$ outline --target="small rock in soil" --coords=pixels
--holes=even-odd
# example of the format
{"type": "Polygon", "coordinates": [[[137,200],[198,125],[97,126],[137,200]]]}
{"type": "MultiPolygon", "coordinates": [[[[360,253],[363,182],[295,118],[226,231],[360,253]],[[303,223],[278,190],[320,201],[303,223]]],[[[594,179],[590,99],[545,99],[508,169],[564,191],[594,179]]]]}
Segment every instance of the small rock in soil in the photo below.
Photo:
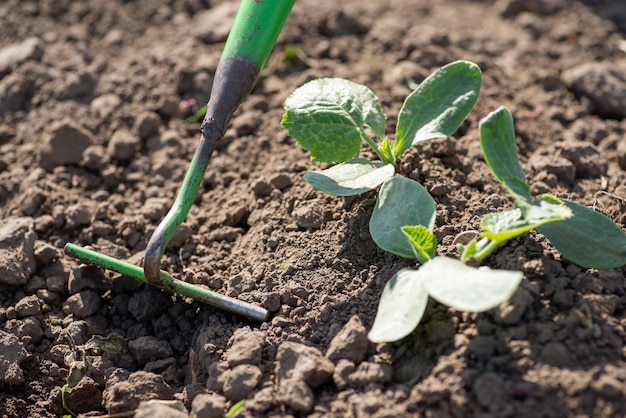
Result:
{"type": "Polygon", "coordinates": [[[72,340],[77,345],[82,345],[86,343],[89,337],[88,330],[88,325],[86,321],[82,320],[73,321],[69,324],[65,330],[65,332],[72,340]]]}
{"type": "Polygon", "coordinates": [[[44,49],[44,44],[38,37],[31,37],[19,43],[13,44],[0,49],[0,78],[12,71],[25,61],[39,61],[43,55],[44,49]]]}
{"type": "Polygon", "coordinates": [[[475,356],[479,361],[484,362],[488,361],[494,354],[496,349],[496,343],[493,337],[489,336],[479,336],[470,341],[468,345],[467,350],[469,354],[475,356]]]}
{"type": "Polygon", "coordinates": [[[15,334],[25,346],[32,344],[36,344],[41,340],[44,335],[44,331],[40,322],[34,316],[21,319],[12,319],[7,321],[4,325],[5,331],[15,334]]]}
{"type": "Polygon", "coordinates": [[[34,229],[34,222],[32,218],[10,218],[0,222],[0,283],[10,285],[21,285],[26,284],[29,278],[36,268],[36,261],[34,255],[34,246],[37,236],[34,229]]]}
{"type": "Polygon", "coordinates": [[[341,359],[345,359],[357,364],[364,360],[367,353],[368,344],[367,331],[363,325],[359,317],[355,315],[351,317],[346,324],[332,340],[326,355],[326,357],[335,363],[341,359]]]}
{"type": "Polygon", "coordinates": [[[77,385],[73,387],[71,392],[67,394],[66,400],[69,409],[76,413],[85,413],[91,411],[100,409],[102,401],[102,392],[99,390],[98,385],[91,377],[83,376],[77,385]]]}
{"type": "Polygon", "coordinates": [[[260,381],[262,376],[262,371],[256,366],[247,364],[243,364],[235,367],[226,373],[224,380],[223,389],[224,394],[230,401],[238,401],[247,398],[248,394],[257,386],[260,381]]]}
{"type": "Polygon", "coordinates": [[[294,208],[291,214],[297,226],[303,229],[320,229],[324,220],[324,215],[322,207],[317,201],[308,201],[306,202],[298,202],[294,208]]]}
{"type": "Polygon", "coordinates": [[[81,162],[83,153],[88,147],[94,143],[92,134],[71,120],[67,119],[54,124],[51,129],[50,134],[45,137],[41,148],[40,157],[40,165],[46,170],[51,171],[58,166],[72,164],[78,164],[81,162]]]}
{"type": "MultiPolygon", "coordinates": [[[[606,174],[608,165],[600,153],[595,146],[586,142],[578,141],[568,141],[567,147],[562,150],[561,155],[572,163],[576,169],[576,178],[596,178],[606,174]]],[[[625,95],[626,93],[626,86],[625,88],[625,95]]]]}
{"type": "Polygon", "coordinates": [[[226,399],[222,396],[215,394],[199,394],[192,400],[190,418],[221,418],[224,416],[226,407],[226,399]]]}
{"type": "Polygon", "coordinates": [[[576,94],[587,100],[591,105],[593,112],[603,117],[626,118],[626,61],[622,61],[600,62],[590,62],[579,65],[564,72],[562,78],[565,84],[576,94]]]}
{"type": "Polygon", "coordinates": [[[83,318],[93,315],[99,310],[101,303],[100,295],[95,291],[91,289],[87,289],[75,294],[69,296],[63,305],[63,310],[65,313],[72,314],[76,317],[83,318]]]}
{"type": "Polygon", "coordinates": [[[359,387],[364,387],[370,384],[379,383],[385,383],[390,382],[393,376],[393,369],[389,364],[385,364],[369,362],[363,362],[357,366],[355,371],[348,376],[348,379],[350,386],[359,387]]]}
{"type": "Polygon", "coordinates": [[[76,99],[91,95],[96,87],[96,80],[89,72],[82,72],[80,73],[70,73],[64,83],[57,88],[56,93],[58,99],[63,100],[76,99]]]}
{"type": "MultiPolygon", "coordinates": [[[[73,270],[70,274],[68,282],[68,289],[69,293],[74,294],[87,289],[92,289],[101,292],[111,289],[112,285],[106,280],[103,269],[94,265],[84,265],[73,270]]],[[[55,291],[57,290],[51,289],[49,289],[55,291]]]]}
{"type": "Polygon", "coordinates": [[[21,385],[24,381],[24,374],[19,364],[25,359],[26,359],[28,354],[16,335],[2,331],[0,331],[0,385],[4,386],[7,385],[21,385]]]}
{"type": "Polygon", "coordinates": [[[80,165],[88,170],[97,171],[102,170],[108,164],[109,160],[107,153],[106,148],[101,145],[91,145],[85,149],[80,165]]]}
{"type": "Polygon", "coordinates": [[[46,283],[46,287],[48,291],[55,292],[64,292],[66,289],[66,280],[64,276],[58,275],[53,275],[55,276],[50,276],[45,279],[46,283]]]}
{"type": "Polygon", "coordinates": [[[29,80],[20,74],[11,74],[0,81],[0,115],[10,112],[15,112],[24,109],[28,101],[30,95],[29,88],[29,80]]]}
{"type": "Polygon", "coordinates": [[[115,131],[110,140],[107,147],[107,152],[111,159],[122,164],[127,164],[132,160],[139,149],[141,145],[141,139],[126,129],[122,128],[115,131]]]}
{"type": "Polygon", "coordinates": [[[32,296],[28,296],[21,299],[15,304],[15,308],[18,318],[23,318],[29,316],[33,316],[38,314],[42,312],[43,305],[40,299],[37,296],[33,295],[32,296]]]}
{"type": "Polygon", "coordinates": [[[281,344],[278,349],[276,359],[276,370],[279,381],[288,377],[302,380],[309,385],[314,388],[318,387],[328,381],[332,376],[334,370],[334,366],[332,362],[324,357],[318,349],[298,343],[286,341],[281,344]]]}
{"type": "Polygon", "coordinates": [[[553,366],[560,367],[566,367],[575,366],[576,364],[573,358],[572,354],[565,345],[559,342],[552,341],[546,344],[542,349],[540,355],[540,360],[545,363],[553,366]]]}
{"type": "Polygon", "coordinates": [[[282,191],[291,186],[293,183],[291,179],[288,175],[284,174],[278,174],[270,179],[270,183],[277,189],[282,191]]]}
{"type": "Polygon", "coordinates": [[[314,401],[314,396],[312,390],[306,383],[301,380],[295,379],[287,379],[280,382],[278,398],[281,402],[295,410],[301,412],[307,412],[312,409],[314,401]]]}
{"type": "Polygon", "coordinates": [[[70,231],[90,224],[92,216],[92,206],[82,203],[77,203],[67,207],[65,211],[65,217],[66,219],[65,228],[70,231]]]}
{"type": "Polygon", "coordinates": [[[185,407],[180,401],[174,400],[168,401],[154,400],[140,402],[132,418],[188,418],[189,416],[185,407]]]}
{"type": "Polygon", "coordinates": [[[56,248],[52,245],[44,241],[40,240],[36,240],[34,244],[34,255],[35,259],[39,264],[43,265],[47,264],[51,262],[58,257],[58,252],[56,248]]]}
{"type": "Polygon", "coordinates": [[[533,304],[534,300],[533,296],[525,288],[519,288],[510,300],[502,304],[497,308],[496,319],[501,323],[511,325],[518,323],[527,309],[533,304]]]}
{"type": "Polygon", "coordinates": [[[347,360],[339,360],[336,365],[333,375],[333,380],[338,389],[342,390],[349,386],[349,375],[356,370],[356,366],[351,362],[347,360]]]}
{"type": "Polygon", "coordinates": [[[103,393],[103,405],[110,414],[114,414],[136,409],[140,402],[155,399],[172,400],[172,391],[169,385],[166,384],[162,376],[151,373],[140,371],[130,374],[126,370],[118,369],[111,373],[107,381],[106,387],[103,393]]]}
{"type": "Polygon", "coordinates": [[[143,368],[144,371],[158,374],[165,375],[167,370],[172,367],[176,368],[176,359],[173,357],[168,357],[166,358],[147,362],[143,368]]]}
{"type": "Polygon", "coordinates": [[[171,297],[162,291],[151,286],[145,286],[141,291],[133,293],[128,304],[128,310],[138,322],[145,322],[167,311],[167,310],[171,304],[171,297]]]}
{"type": "Polygon", "coordinates": [[[97,97],[92,101],[90,105],[90,109],[94,112],[101,118],[106,118],[110,116],[120,105],[121,101],[120,97],[112,93],[108,93],[97,97]]]}
{"type": "Polygon", "coordinates": [[[161,118],[156,112],[150,111],[145,111],[139,115],[136,121],[134,126],[135,130],[139,136],[142,140],[146,140],[154,135],[158,134],[160,125],[162,124],[161,118]]]}
{"type": "Polygon", "coordinates": [[[508,402],[506,388],[504,387],[504,383],[500,376],[493,372],[485,372],[476,379],[473,386],[474,392],[478,402],[482,407],[494,412],[501,410],[505,407],[506,402],[508,402]]]}
{"type": "Polygon", "coordinates": [[[194,29],[192,32],[194,36],[206,43],[216,43],[225,41],[229,33],[232,21],[235,16],[238,9],[238,2],[233,1],[229,1],[216,6],[196,14],[190,27],[194,29]]]}
{"type": "Polygon", "coordinates": [[[168,342],[152,336],[143,336],[128,342],[128,349],[137,362],[143,365],[144,364],[151,360],[162,359],[172,356],[173,350],[168,342]]]}
{"type": "Polygon", "coordinates": [[[226,360],[230,368],[243,364],[259,365],[262,360],[262,354],[265,343],[265,334],[260,331],[252,331],[248,328],[239,328],[234,332],[232,345],[226,354],[226,360]]]}
{"type": "Polygon", "coordinates": [[[182,224],[175,232],[168,243],[167,246],[168,249],[178,249],[181,247],[192,237],[193,233],[192,229],[186,224],[182,224]]]}
{"type": "Polygon", "coordinates": [[[252,189],[255,194],[255,196],[260,197],[269,196],[271,193],[273,189],[272,185],[264,179],[259,179],[252,184],[252,189]]]}

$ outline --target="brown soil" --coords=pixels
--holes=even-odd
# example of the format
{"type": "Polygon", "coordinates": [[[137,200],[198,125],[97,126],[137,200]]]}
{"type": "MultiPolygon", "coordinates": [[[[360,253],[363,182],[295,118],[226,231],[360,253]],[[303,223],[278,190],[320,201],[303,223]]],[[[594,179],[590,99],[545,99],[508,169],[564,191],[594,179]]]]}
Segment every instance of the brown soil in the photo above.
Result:
{"type": "Polygon", "coordinates": [[[500,105],[509,106],[516,120],[520,157],[534,193],[549,192],[599,209],[623,226],[626,192],[625,115],[604,96],[582,89],[566,72],[584,63],[603,62],[618,73],[609,82],[625,83],[623,32],[608,17],[624,27],[626,15],[621,1],[587,1],[594,9],[572,0],[505,1],[417,0],[357,1],[299,0],[254,91],[237,112],[208,169],[198,198],[177,241],[164,255],[163,267],[175,276],[263,306],[272,313],[269,322],[257,323],[181,298],[172,298],[116,274],[82,266],[61,253],[66,242],[88,245],[113,256],[139,261],[150,235],[172,202],[198,140],[199,125],[184,123],[177,106],[184,99],[206,102],[223,39],[217,20],[204,12],[224,2],[211,0],[111,1],[7,0],[0,7],[0,49],[16,45],[25,55],[0,64],[0,214],[3,228],[21,240],[12,248],[32,255],[1,263],[20,267],[13,284],[0,284],[1,360],[22,370],[0,367],[0,417],[62,416],[61,393],[73,363],[71,341],[81,346],[93,335],[121,334],[128,343],[128,353],[91,355],[91,364],[68,402],[75,413],[131,412],[141,399],[180,399],[193,416],[219,416],[237,400],[248,399],[240,416],[385,417],[415,416],[502,417],[624,416],[626,412],[626,283],[623,269],[600,272],[581,268],[561,258],[538,232],[511,241],[486,262],[491,267],[524,270],[526,280],[510,302],[480,315],[456,312],[432,301],[418,330],[399,343],[368,345],[362,338],[373,322],[382,287],[396,271],[412,263],[379,250],[367,234],[375,194],[340,199],[314,191],[301,178],[305,171],[319,168],[280,126],[284,98],[303,82],[321,76],[343,77],[367,85],[380,97],[393,129],[397,113],[408,92],[407,81],[419,82],[433,70],[458,58],[474,61],[484,70],[484,87],[476,107],[455,137],[427,142],[403,156],[399,172],[421,182],[438,201],[437,232],[440,254],[454,254],[453,238],[459,233],[476,227],[481,214],[513,206],[480,157],[477,122],[500,105]],[[299,59],[283,60],[286,45],[299,46],[299,59]]]}

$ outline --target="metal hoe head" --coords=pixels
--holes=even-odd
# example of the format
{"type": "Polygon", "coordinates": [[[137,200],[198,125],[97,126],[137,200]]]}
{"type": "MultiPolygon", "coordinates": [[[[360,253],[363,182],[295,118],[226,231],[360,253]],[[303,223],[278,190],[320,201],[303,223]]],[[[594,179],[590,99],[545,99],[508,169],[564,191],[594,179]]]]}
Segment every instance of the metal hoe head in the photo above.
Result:
{"type": "Polygon", "coordinates": [[[166,291],[178,294],[260,321],[266,320],[269,314],[265,309],[174,278],[168,273],[160,269],[160,261],[170,239],[186,217],[195,199],[212,153],[217,143],[222,137],[234,111],[250,92],[274,45],[295,0],[275,0],[271,2],[255,0],[243,0],[237,14],[217,68],[206,115],[203,122],[200,142],[171,209],[155,230],[147,246],[144,257],[143,268],[71,243],[66,244],[65,253],[84,262],[98,265],[160,288],[166,291]]]}

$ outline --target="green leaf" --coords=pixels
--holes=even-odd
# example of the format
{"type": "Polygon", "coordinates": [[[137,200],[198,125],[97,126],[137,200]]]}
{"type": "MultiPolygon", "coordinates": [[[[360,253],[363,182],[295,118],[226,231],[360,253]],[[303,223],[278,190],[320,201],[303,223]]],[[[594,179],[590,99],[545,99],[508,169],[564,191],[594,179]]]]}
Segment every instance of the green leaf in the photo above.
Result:
{"type": "Polygon", "coordinates": [[[416,257],[421,263],[425,263],[429,260],[434,257],[437,245],[437,241],[435,237],[429,229],[422,225],[417,225],[415,226],[403,226],[401,229],[407,239],[412,246],[416,257]]]}
{"type": "Polygon", "coordinates": [[[228,411],[224,418],[233,418],[244,406],[247,400],[243,399],[234,404],[228,411]]]}
{"type": "Polygon", "coordinates": [[[384,136],[386,120],[381,105],[372,91],[366,87],[347,80],[335,78],[324,78],[310,81],[294,91],[287,99],[285,103],[286,112],[283,116],[282,123],[296,142],[311,152],[311,159],[323,162],[344,162],[359,155],[362,140],[366,139],[363,129],[367,125],[379,138],[384,136]]]}
{"type": "Polygon", "coordinates": [[[365,159],[358,158],[334,166],[326,170],[309,172],[304,175],[304,180],[316,189],[331,194],[339,196],[348,196],[357,195],[366,192],[375,188],[394,175],[395,169],[392,164],[375,163],[365,159]]]}
{"type": "Polygon", "coordinates": [[[505,107],[500,107],[481,120],[479,126],[481,147],[486,161],[493,173],[506,189],[516,200],[529,202],[531,199],[530,192],[530,188],[527,183],[524,172],[519,162],[516,146],[513,118],[509,110],[505,107]]]}
{"type": "Polygon", "coordinates": [[[551,222],[562,221],[572,216],[572,211],[561,201],[550,196],[533,202],[533,203],[507,211],[487,214],[481,220],[481,227],[483,230],[480,235],[498,242],[502,242],[522,234],[540,226],[551,222]]]}
{"type": "Polygon", "coordinates": [[[475,104],[479,94],[482,78],[480,69],[476,64],[466,61],[456,61],[441,68],[427,78],[407,97],[399,114],[396,132],[396,141],[393,148],[395,158],[418,142],[439,137],[446,137],[452,134],[463,122],[475,104]]]}
{"type": "Polygon", "coordinates": [[[565,221],[544,225],[537,228],[564,257],[577,264],[586,268],[607,269],[616,268],[626,264],[626,236],[622,228],[606,216],[594,210],[569,201],[564,201],[565,205],[572,211],[573,216],[565,221]]]}
{"type": "Polygon", "coordinates": [[[375,320],[371,330],[368,335],[369,340],[375,343],[397,341],[411,333],[418,325],[425,311],[428,301],[428,294],[422,286],[421,270],[417,271],[409,268],[405,268],[396,273],[386,285],[381,296],[375,320]]]}
{"type": "Polygon", "coordinates": [[[376,244],[382,249],[406,258],[415,258],[413,247],[407,240],[402,231],[402,226],[415,225],[422,225],[431,231],[434,225],[436,205],[433,199],[423,186],[413,180],[403,177],[395,176],[385,181],[379,192],[369,225],[370,233],[376,244]]]}
{"type": "Polygon", "coordinates": [[[498,270],[493,270],[486,267],[475,268],[467,265],[458,260],[444,257],[435,257],[420,268],[422,285],[427,291],[429,295],[441,303],[461,311],[472,312],[482,312],[497,306],[511,297],[518,287],[523,277],[521,272],[498,270]]]}

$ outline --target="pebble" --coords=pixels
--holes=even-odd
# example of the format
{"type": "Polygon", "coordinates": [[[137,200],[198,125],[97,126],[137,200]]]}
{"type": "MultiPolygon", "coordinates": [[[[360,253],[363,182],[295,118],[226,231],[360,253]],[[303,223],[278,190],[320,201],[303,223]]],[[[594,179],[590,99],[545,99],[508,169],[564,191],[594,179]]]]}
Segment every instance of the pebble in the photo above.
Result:
{"type": "Polygon", "coordinates": [[[310,387],[302,381],[297,379],[290,379],[280,382],[278,396],[279,400],[296,411],[303,412],[308,412],[312,409],[314,401],[314,395],[310,387]]]}
{"type": "Polygon", "coordinates": [[[90,105],[90,110],[94,112],[101,118],[107,118],[120,106],[122,102],[120,97],[112,93],[108,93],[97,97],[93,99],[90,105]]]}
{"type": "MultiPolygon", "coordinates": [[[[45,280],[47,290],[54,292],[64,292],[66,289],[66,281],[64,276],[60,275],[55,275],[47,277],[45,280]]],[[[77,292],[72,292],[75,293],[77,292]]]]}
{"type": "Polygon", "coordinates": [[[69,296],[63,305],[63,311],[67,314],[71,314],[79,318],[84,318],[93,315],[99,310],[101,303],[100,295],[95,291],[91,289],[87,289],[69,296]]]}
{"type": "Polygon", "coordinates": [[[44,241],[40,240],[36,240],[34,244],[34,256],[37,263],[42,264],[47,264],[51,262],[58,257],[58,252],[56,248],[52,245],[44,241]]]}
{"type": "Polygon", "coordinates": [[[527,309],[533,304],[534,300],[533,296],[525,288],[519,288],[509,301],[505,302],[498,307],[496,313],[496,320],[502,324],[513,325],[519,322],[527,309]]]}
{"type": "Polygon", "coordinates": [[[15,308],[18,318],[23,318],[29,316],[33,316],[41,313],[43,308],[42,302],[37,296],[33,295],[31,296],[27,296],[21,299],[15,304],[15,308]]]}
{"type": "Polygon", "coordinates": [[[163,359],[173,355],[173,350],[168,342],[152,336],[143,336],[128,342],[128,350],[138,363],[143,365],[149,361],[157,359],[163,359]]]}
{"type": "Polygon", "coordinates": [[[151,286],[146,286],[140,291],[132,294],[128,303],[128,310],[135,319],[139,322],[145,322],[167,311],[171,303],[171,297],[162,291],[151,286]]]}
{"type": "MultiPolygon", "coordinates": [[[[575,168],[577,178],[597,178],[606,174],[608,167],[607,162],[594,145],[587,142],[571,140],[567,142],[567,147],[563,148],[561,152],[562,157],[570,161],[575,168]]],[[[626,85],[624,92],[626,95],[626,85]]]]}
{"type": "Polygon", "coordinates": [[[56,91],[56,95],[59,100],[63,100],[78,99],[92,94],[96,87],[96,80],[90,73],[86,72],[77,73],[73,72],[68,75],[68,76],[64,83],[59,86],[56,91]]]}
{"type": "Polygon", "coordinates": [[[11,74],[0,81],[0,115],[11,112],[15,112],[23,109],[27,103],[30,92],[28,80],[20,74],[11,74]]]}
{"type": "Polygon", "coordinates": [[[41,167],[51,172],[57,166],[73,164],[78,164],[81,162],[83,153],[94,141],[92,134],[80,126],[70,119],[66,119],[58,122],[51,127],[49,134],[45,136],[41,146],[40,159],[41,167]]]}
{"type": "Polygon", "coordinates": [[[276,175],[270,179],[270,183],[277,189],[282,191],[291,186],[293,183],[291,179],[288,175],[284,174],[278,174],[276,175]]]}
{"type": "Polygon", "coordinates": [[[98,387],[98,385],[90,376],[83,376],[78,383],[73,387],[71,392],[67,394],[66,401],[69,409],[78,414],[85,413],[90,411],[97,410],[101,407],[102,397],[102,393],[98,387]]]}
{"type": "Polygon", "coordinates": [[[276,359],[276,372],[279,380],[285,379],[289,377],[301,380],[307,384],[314,388],[318,387],[330,380],[334,370],[334,366],[332,362],[324,357],[318,349],[294,342],[287,341],[280,344],[278,349],[276,359]]]}
{"type": "Polygon", "coordinates": [[[31,275],[35,270],[36,266],[36,262],[34,254],[34,245],[37,237],[34,227],[34,222],[32,218],[24,217],[22,218],[10,218],[0,221],[0,283],[10,285],[22,285],[26,284],[31,275]]]}
{"type": "Polygon", "coordinates": [[[569,350],[565,346],[565,345],[559,342],[549,342],[541,349],[540,356],[541,361],[547,364],[558,367],[566,367],[575,366],[576,364],[569,350]]]}
{"type": "Polygon", "coordinates": [[[103,393],[103,400],[102,404],[110,414],[115,414],[125,412],[136,409],[141,401],[155,399],[172,400],[172,391],[170,387],[164,380],[162,376],[155,374],[142,371],[131,373],[122,369],[116,369],[110,373],[106,381],[106,387],[103,393]]]}
{"type": "Polygon", "coordinates": [[[259,179],[254,182],[251,187],[256,197],[262,197],[269,196],[273,190],[272,186],[269,182],[264,179],[259,179]]]}
{"type": "Polygon", "coordinates": [[[226,360],[230,368],[243,364],[258,365],[262,362],[262,355],[265,344],[265,334],[260,331],[252,331],[248,328],[239,328],[234,332],[232,345],[226,354],[226,360]]]}
{"type": "Polygon", "coordinates": [[[199,394],[192,400],[190,418],[221,418],[224,416],[226,407],[226,400],[223,396],[215,394],[199,394]]]}
{"type": "Polygon", "coordinates": [[[65,228],[70,231],[90,224],[92,216],[92,208],[90,205],[83,203],[77,203],[67,207],[65,211],[65,228]]]}
{"type": "Polygon", "coordinates": [[[5,322],[4,327],[5,331],[15,334],[20,340],[25,347],[31,344],[36,344],[41,340],[44,335],[44,331],[40,322],[40,321],[33,317],[27,317],[22,319],[12,319],[5,322]]]}
{"type": "MultiPolygon", "coordinates": [[[[103,269],[94,265],[83,265],[71,271],[68,282],[68,290],[71,295],[87,289],[92,289],[101,292],[105,291],[111,288],[113,286],[106,280],[103,269]]],[[[58,291],[53,289],[49,288],[49,290],[58,291]]]]}
{"type": "Polygon", "coordinates": [[[482,407],[492,411],[502,408],[504,402],[506,402],[507,396],[506,389],[504,385],[504,381],[495,372],[486,372],[477,377],[473,385],[473,389],[477,400],[482,407]]]}
{"type": "Polygon", "coordinates": [[[389,364],[385,364],[370,362],[363,362],[358,365],[355,371],[348,376],[348,380],[351,386],[358,387],[364,387],[370,384],[379,383],[386,383],[390,382],[393,376],[393,369],[389,364]]]}
{"type": "Polygon", "coordinates": [[[187,410],[182,402],[175,400],[169,401],[165,401],[157,399],[151,399],[153,400],[142,401],[134,412],[133,418],[188,418],[187,410]]]}
{"type": "Polygon", "coordinates": [[[232,401],[238,401],[246,398],[253,389],[257,386],[260,381],[262,376],[262,372],[257,366],[246,364],[241,364],[228,371],[224,377],[223,392],[228,399],[232,401]]]}
{"type": "Polygon", "coordinates": [[[298,202],[295,206],[291,214],[297,226],[303,229],[320,229],[323,223],[324,215],[322,207],[319,202],[315,201],[298,202]]]}
{"type": "Polygon", "coordinates": [[[23,286],[23,290],[28,294],[32,294],[36,293],[37,290],[44,289],[46,288],[46,282],[43,278],[38,275],[34,274],[28,281],[27,284],[23,286]]]}
{"type": "Polygon", "coordinates": [[[160,125],[162,124],[161,118],[156,112],[150,111],[143,111],[137,118],[134,125],[134,129],[142,140],[146,140],[154,135],[158,134],[160,125]]]}
{"type": "Polygon", "coordinates": [[[141,139],[126,129],[122,128],[115,131],[111,137],[107,147],[107,153],[111,159],[123,164],[129,163],[134,157],[141,145],[141,139]]]}
{"type": "Polygon", "coordinates": [[[349,360],[356,365],[365,359],[367,352],[368,345],[367,332],[360,318],[354,315],[350,319],[331,341],[326,357],[335,363],[341,359],[349,360]]]}
{"type": "Polygon", "coordinates": [[[39,61],[43,55],[44,49],[44,42],[34,36],[19,43],[13,44],[0,49],[0,78],[12,71],[22,63],[28,61],[39,61]]]}
{"type": "Polygon", "coordinates": [[[496,343],[493,337],[489,336],[478,336],[469,342],[467,349],[468,353],[476,357],[479,361],[484,362],[488,361],[494,354],[496,350],[496,343]]]}
{"type": "Polygon", "coordinates": [[[562,75],[563,82],[577,95],[586,99],[590,103],[592,112],[604,117],[615,118],[622,118],[626,117],[626,60],[617,61],[612,60],[604,62],[587,62],[565,71],[562,75]]]}
{"type": "Polygon", "coordinates": [[[28,354],[17,336],[11,333],[0,331],[0,385],[4,386],[19,385],[24,384],[24,375],[22,370],[20,367],[20,363],[27,358],[28,354]]]}

